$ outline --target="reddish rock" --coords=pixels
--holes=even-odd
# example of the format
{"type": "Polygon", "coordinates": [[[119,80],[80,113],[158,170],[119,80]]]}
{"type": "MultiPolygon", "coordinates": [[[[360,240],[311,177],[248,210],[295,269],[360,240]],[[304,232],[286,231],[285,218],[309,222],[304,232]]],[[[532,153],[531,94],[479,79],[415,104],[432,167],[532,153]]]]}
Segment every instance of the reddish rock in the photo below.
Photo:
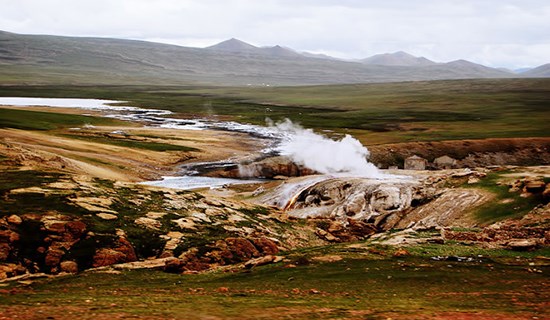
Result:
{"type": "Polygon", "coordinates": [[[78,268],[78,264],[74,261],[64,261],[60,263],[60,267],[61,271],[68,273],[78,273],[79,269],[78,268]]]}
{"type": "Polygon", "coordinates": [[[19,240],[19,234],[13,231],[9,230],[0,230],[0,243],[12,243],[19,240]]]}
{"type": "Polygon", "coordinates": [[[125,255],[127,260],[126,262],[130,262],[135,261],[137,260],[137,256],[133,247],[131,243],[126,239],[122,237],[118,239],[118,245],[116,248],[117,251],[121,252],[125,255]]]}
{"type": "Polygon", "coordinates": [[[165,261],[165,265],[163,269],[165,272],[174,273],[180,273],[183,271],[185,264],[184,260],[176,258],[172,258],[165,261]]]}
{"type": "Polygon", "coordinates": [[[7,218],[7,222],[14,225],[20,225],[22,222],[22,218],[16,215],[12,215],[7,218]]]}
{"type": "Polygon", "coordinates": [[[23,274],[27,272],[26,268],[20,265],[16,264],[10,264],[0,264],[0,280],[1,280],[23,274]]]}
{"type": "Polygon", "coordinates": [[[102,248],[97,250],[93,258],[93,267],[97,267],[106,266],[114,264],[130,262],[136,261],[137,259],[134,249],[129,241],[124,238],[119,238],[115,244],[116,246],[112,248],[102,248]]]}
{"type": "Polygon", "coordinates": [[[53,269],[53,268],[58,266],[65,252],[59,249],[49,248],[46,253],[45,261],[45,265],[53,269]]]}
{"type": "Polygon", "coordinates": [[[543,192],[542,193],[543,197],[547,198],[548,200],[550,197],[550,183],[548,183],[545,188],[543,192]]]}
{"type": "Polygon", "coordinates": [[[72,222],[68,222],[65,226],[66,230],[70,233],[75,240],[81,238],[85,233],[87,228],[86,224],[81,221],[70,221],[72,222]]]}
{"type": "Polygon", "coordinates": [[[8,258],[10,254],[11,248],[8,243],[0,243],[0,261],[6,261],[8,258]]]}
{"type": "Polygon", "coordinates": [[[65,225],[66,223],[62,221],[55,221],[57,222],[46,223],[44,224],[45,230],[49,232],[49,233],[62,234],[65,232],[65,225]]]}
{"type": "Polygon", "coordinates": [[[409,256],[410,254],[407,250],[403,249],[398,249],[398,250],[394,252],[393,256],[396,257],[398,257],[409,256]]]}
{"type": "Polygon", "coordinates": [[[226,238],[225,241],[235,260],[233,261],[238,262],[250,259],[251,258],[260,256],[259,252],[253,244],[248,240],[244,238],[226,238]]]}
{"type": "Polygon", "coordinates": [[[256,239],[252,239],[252,242],[257,249],[258,249],[260,253],[267,255],[273,255],[278,253],[279,249],[276,243],[273,241],[269,239],[265,238],[254,238],[256,239]]]}
{"type": "Polygon", "coordinates": [[[97,251],[93,258],[93,267],[98,267],[107,266],[119,263],[127,262],[126,259],[126,255],[118,251],[111,249],[102,248],[97,251]]]}

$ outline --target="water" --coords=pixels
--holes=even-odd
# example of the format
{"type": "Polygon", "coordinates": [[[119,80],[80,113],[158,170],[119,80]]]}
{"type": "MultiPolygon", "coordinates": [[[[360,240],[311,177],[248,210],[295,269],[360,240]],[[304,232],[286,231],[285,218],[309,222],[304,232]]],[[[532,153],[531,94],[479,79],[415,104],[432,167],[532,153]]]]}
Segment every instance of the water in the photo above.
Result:
{"type": "Polygon", "coordinates": [[[190,190],[204,188],[210,188],[210,189],[222,187],[227,185],[244,184],[261,183],[266,181],[258,180],[245,180],[237,179],[221,178],[217,178],[197,176],[183,176],[179,177],[163,177],[163,179],[158,181],[154,181],[144,182],[145,185],[164,187],[185,190],[190,190]]]}

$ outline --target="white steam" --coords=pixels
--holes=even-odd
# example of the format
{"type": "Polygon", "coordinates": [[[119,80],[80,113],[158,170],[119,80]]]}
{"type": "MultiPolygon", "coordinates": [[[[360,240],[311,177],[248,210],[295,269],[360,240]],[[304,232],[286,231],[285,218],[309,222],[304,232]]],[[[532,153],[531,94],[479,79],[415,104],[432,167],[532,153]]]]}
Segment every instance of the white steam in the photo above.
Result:
{"type": "Polygon", "coordinates": [[[368,162],[369,152],[358,140],[349,135],[338,141],[333,140],[316,133],[309,129],[305,129],[293,123],[288,118],[286,120],[273,126],[284,136],[283,140],[277,149],[281,154],[289,157],[296,163],[324,174],[346,174],[357,176],[372,178],[379,178],[383,176],[375,165],[368,162]]]}

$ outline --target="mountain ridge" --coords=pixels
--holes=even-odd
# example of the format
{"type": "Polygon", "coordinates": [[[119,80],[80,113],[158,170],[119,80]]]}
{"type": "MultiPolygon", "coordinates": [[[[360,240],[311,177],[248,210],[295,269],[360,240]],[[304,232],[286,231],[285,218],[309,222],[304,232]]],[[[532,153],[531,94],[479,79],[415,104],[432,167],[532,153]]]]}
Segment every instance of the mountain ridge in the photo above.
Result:
{"type": "Polygon", "coordinates": [[[384,82],[472,78],[492,78],[511,77],[509,73],[471,63],[432,64],[424,66],[381,65],[367,64],[356,61],[346,61],[326,56],[309,56],[279,45],[268,47],[258,47],[234,38],[227,40],[206,48],[197,48],[135,40],[91,37],[72,37],[45,35],[24,35],[0,31],[0,75],[6,84],[21,81],[32,83],[135,83],[186,84],[195,83],[233,85],[301,85],[384,82]]]}

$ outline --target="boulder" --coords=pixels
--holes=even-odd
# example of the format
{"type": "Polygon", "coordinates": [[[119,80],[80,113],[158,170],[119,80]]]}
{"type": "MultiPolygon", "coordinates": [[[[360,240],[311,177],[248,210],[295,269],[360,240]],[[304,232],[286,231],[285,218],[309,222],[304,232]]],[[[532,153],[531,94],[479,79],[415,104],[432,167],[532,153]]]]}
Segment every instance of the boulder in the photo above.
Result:
{"type": "Polygon", "coordinates": [[[78,264],[74,261],[64,261],[60,263],[60,268],[62,272],[71,273],[76,274],[74,273],[78,273],[79,269],[78,268],[78,264]]]}
{"type": "Polygon", "coordinates": [[[253,244],[262,254],[271,255],[277,254],[279,251],[277,244],[273,241],[269,239],[265,238],[256,238],[251,240],[253,244]]]}
{"type": "Polygon", "coordinates": [[[545,189],[545,185],[544,181],[537,180],[533,180],[531,181],[526,181],[524,187],[524,192],[527,193],[536,193],[543,192],[545,189]]]}
{"type": "Polygon", "coordinates": [[[93,267],[98,267],[121,263],[132,262],[137,260],[137,257],[135,253],[134,249],[128,240],[124,238],[120,238],[114,243],[112,248],[104,248],[98,249],[93,257],[93,261],[92,263],[93,267]]]}
{"type": "Polygon", "coordinates": [[[50,248],[46,251],[45,264],[46,266],[50,267],[51,270],[55,269],[60,263],[62,258],[65,253],[63,250],[55,248],[50,248]]]}
{"type": "Polygon", "coordinates": [[[5,261],[9,258],[11,250],[11,248],[9,244],[7,243],[0,243],[0,261],[5,261]]]}
{"type": "Polygon", "coordinates": [[[162,223],[160,221],[150,218],[144,217],[143,217],[136,219],[134,222],[139,225],[143,226],[146,228],[153,230],[158,230],[162,227],[162,223]]]}
{"type": "Polygon", "coordinates": [[[98,213],[95,215],[104,220],[105,220],[109,221],[118,219],[118,216],[110,213],[98,213]]]}
{"type": "Polygon", "coordinates": [[[508,242],[507,247],[508,248],[512,250],[519,251],[531,251],[536,249],[539,245],[537,240],[535,239],[523,239],[519,240],[513,240],[508,242]]]}
{"type": "Polygon", "coordinates": [[[244,267],[248,269],[250,269],[254,267],[265,265],[272,263],[276,260],[276,257],[272,255],[268,255],[266,256],[257,258],[249,260],[245,263],[244,267]]]}
{"type": "Polygon", "coordinates": [[[8,217],[7,216],[7,221],[9,224],[16,225],[20,225],[22,222],[22,218],[16,215],[12,215],[8,217]]]}

